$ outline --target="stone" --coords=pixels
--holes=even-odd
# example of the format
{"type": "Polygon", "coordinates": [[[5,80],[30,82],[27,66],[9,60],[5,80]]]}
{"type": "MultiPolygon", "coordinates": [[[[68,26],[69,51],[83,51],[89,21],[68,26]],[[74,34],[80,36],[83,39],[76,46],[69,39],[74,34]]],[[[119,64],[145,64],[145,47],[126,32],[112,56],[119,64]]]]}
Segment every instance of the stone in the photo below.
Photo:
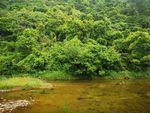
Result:
{"type": "Polygon", "coordinates": [[[2,100],[6,100],[2,102],[3,104],[0,103],[0,113],[8,112],[11,113],[11,111],[17,108],[24,108],[32,104],[31,103],[31,102],[27,100],[16,100],[14,101],[10,100],[8,101],[5,99],[2,100]]]}

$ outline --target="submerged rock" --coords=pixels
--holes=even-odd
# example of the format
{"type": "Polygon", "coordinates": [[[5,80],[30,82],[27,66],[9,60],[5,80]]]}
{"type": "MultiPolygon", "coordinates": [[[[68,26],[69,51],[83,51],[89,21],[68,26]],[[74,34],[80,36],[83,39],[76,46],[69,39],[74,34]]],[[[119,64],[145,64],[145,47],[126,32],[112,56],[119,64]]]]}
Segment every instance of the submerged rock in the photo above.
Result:
{"type": "Polygon", "coordinates": [[[125,85],[126,84],[125,81],[119,81],[121,82],[117,82],[116,85],[125,85]]]}
{"type": "Polygon", "coordinates": [[[150,93],[147,93],[146,96],[150,97],[150,93]]]}
{"type": "Polygon", "coordinates": [[[2,113],[6,112],[11,113],[12,111],[13,110],[17,108],[24,108],[31,105],[31,102],[27,100],[16,100],[14,101],[11,100],[7,101],[2,101],[0,104],[0,113],[2,113]]]}

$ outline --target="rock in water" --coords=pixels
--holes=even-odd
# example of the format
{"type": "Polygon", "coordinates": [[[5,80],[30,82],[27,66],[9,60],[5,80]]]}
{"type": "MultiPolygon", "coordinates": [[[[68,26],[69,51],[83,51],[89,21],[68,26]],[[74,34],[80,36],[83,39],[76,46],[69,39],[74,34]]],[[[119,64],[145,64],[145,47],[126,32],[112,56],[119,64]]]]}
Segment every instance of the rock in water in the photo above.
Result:
{"type": "Polygon", "coordinates": [[[17,108],[21,108],[19,107],[23,108],[28,106],[31,105],[31,102],[26,100],[18,100],[14,101],[6,101],[8,102],[2,101],[4,102],[0,103],[0,113],[7,112],[11,113],[11,111],[17,108]]]}

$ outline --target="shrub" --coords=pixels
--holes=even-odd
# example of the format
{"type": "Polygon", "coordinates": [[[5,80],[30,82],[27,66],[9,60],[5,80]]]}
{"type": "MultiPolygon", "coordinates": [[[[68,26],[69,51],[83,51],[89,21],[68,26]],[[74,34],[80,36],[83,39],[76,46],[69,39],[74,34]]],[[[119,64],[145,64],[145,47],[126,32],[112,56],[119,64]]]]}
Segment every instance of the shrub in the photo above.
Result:
{"type": "Polygon", "coordinates": [[[120,55],[116,52],[114,48],[110,47],[111,48],[108,48],[105,46],[99,44],[95,41],[91,39],[86,42],[87,43],[83,43],[77,38],[75,38],[71,40],[65,40],[63,43],[55,45],[51,50],[49,53],[49,63],[48,68],[54,70],[64,70],[70,72],[71,72],[76,75],[98,75],[99,73],[99,71],[101,71],[100,74],[104,73],[104,70],[110,70],[108,69],[115,70],[121,69],[120,68],[120,55]]]}

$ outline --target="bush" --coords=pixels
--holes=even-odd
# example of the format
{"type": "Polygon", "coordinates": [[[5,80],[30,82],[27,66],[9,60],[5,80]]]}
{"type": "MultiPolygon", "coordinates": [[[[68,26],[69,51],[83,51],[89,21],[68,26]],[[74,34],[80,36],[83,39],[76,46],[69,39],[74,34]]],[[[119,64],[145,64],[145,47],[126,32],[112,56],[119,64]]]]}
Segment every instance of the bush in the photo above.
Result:
{"type": "Polygon", "coordinates": [[[33,71],[37,72],[36,71],[44,70],[46,68],[47,60],[45,56],[40,52],[38,51],[34,51],[33,53],[29,55],[19,62],[18,61],[18,65],[17,63],[18,67],[20,67],[20,69],[24,72],[35,72],[33,71]]]}
{"type": "Polygon", "coordinates": [[[148,33],[144,32],[142,32],[138,31],[138,32],[129,33],[131,34],[125,39],[120,39],[115,41],[115,46],[119,51],[122,55],[123,60],[124,60],[127,65],[127,67],[133,70],[141,70],[145,69],[146,70],[150,65],[149,59],[150,51],[149,52],[150,48],[150,35],[148,33]]]}
{"type": "Polygon", "coordinates": [[[74,38],[74,39],[67,41],[69,40],[65,40],[63,43],[55,45],[51,50],[49,53],[49,62],[48,69],[57,70],[64,70],[73,74],[78,75],[99,75],[100,70],[101,72],[100,74],[104,73],[104,70],[119,70],[120,68],[120,60],[121,62],[120,56],[115,50],[113,47],[108,48],[105,46],[99,44],[95,41],[91,39],[86,42],[87,43],[82,43],[78,38],[74,38]]]}

